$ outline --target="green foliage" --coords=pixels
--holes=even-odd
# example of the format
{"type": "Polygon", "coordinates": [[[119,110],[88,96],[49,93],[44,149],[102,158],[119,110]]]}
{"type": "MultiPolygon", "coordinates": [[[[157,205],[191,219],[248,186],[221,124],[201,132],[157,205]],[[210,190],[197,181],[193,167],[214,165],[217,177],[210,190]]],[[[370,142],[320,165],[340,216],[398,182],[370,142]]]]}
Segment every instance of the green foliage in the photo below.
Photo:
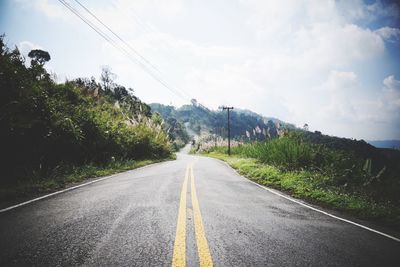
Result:
{"type": "Polygon", "coordinates": [[[258,159],[262,162],[278,166],[282,169],[291,171],[294,170],[304,170],[317,171],[323,174],[332,177],[332,182],[338,185],[349,183],[355,183],[359,182],[357,178],[364,177],[361,167],[362,162],[349,152],[330,149],[323,146],[309,143],[293,136],[286,136],[278,139],[274,139],[261,143],[255,143],[232,148],[232,153],[258,159]]]}
{"type": "Polygon", "coordinates": [[[175,151],[181,148],[186,144],[189,142],[190,138],[183,124],[174,118],[170,117],[164,121],[165,125],[164,126],[167,132],[170,139],[173,143],[175,151]]]}
{"type": "MultiPolygon", "coordinates": [[[[311,143],[305,132],[294,131],[283,137],[262,142],[258,142],[236,146],[231,149],[231,153],[238,156],[255,159],[264,164],[276,167],[283,172],[300,172],[304,171],[310,173],[310,177],[315,176],[324,177],[319,180],[319,185],[325,188],[333,187],[344,192],[366,196],[381,202],[388,202],[400,204],[400,198],[398,192],[400,188],[399,170],[400,156],[398,151],[393,150],[390,158],[386,155],[388,151],[383,154],[380,149],[373,148],[362,153],[360,148],[356,149],[351,149],[358,145],[363,147],[365,143],[357,141],[352,141],[350,148],[337,149],[339,143],[332,147],[332,141],[329,145],[319,142],[311,143]],[[381,164],[380,168],[372,167],[379,164],[381,164]],[[380,155],[380,160],[373,160],[380,155]]],[[[214,151],[221,153],[226,153],[226,147],[210,148],[208,152],[214,151]]],[[[336,138],[332,140],[338,142],[336,138]]]]}
{"type": "Polygon", "coordinates": [[[124,87],[110,82],[109,88],[105,89],[93,79],[79,79],[58,84],[51,79],[43,65],[50,57],[46,51],[32,51],[31,56],[33,62],[30,67],[25,67],[25,61],[17,49],[11,50],[4,45],[4,35],[0,40],[0,143],[3,169],[2,183],[15,181],[16,177],[26,177],[34,172],[38,172],[45,176],[53,170],[56,166],[65,165],[81,166],[89,163],[104,164],[113,159],[123,160],[134,159],[157,159],[171,156],[171,148],[167,133],[151,119],[150,107],[143,103],[124,87]]]}
{"type": "Polygon", "coordinates": [[[174,150],[178,150],[188,143],[190,139],[189,135],[182,121],[177,119],[176,113],[176,109],[172,106],[165,106],[161,104],[151,104],[151,109],[154,111],[153,116],[153,120],[157,121],[163,128],[168,134],[169,139],[172,143],[174,150]]]}
{"type": "Polygon", "coordinates": [[[51,58],[48,52],[38,49],[33,49],[35,50],[31,50],[28,54],[28,57],[32,58],[31,65],[38,64],[42,65],[46,62],[50,60],[51,58]]]}
{"type": "Polygon", "coordinates": [[[367,174],[371,174],[371,159],[367,158],[369,159],[366,159],[364,166],[363,164],[363,169],[367,174]]]}
{"type": "Polygon", "coordinates": [[[395,227],[400,227],[400,208],[396,203],[385,201],[387,202],[378,201],[367,194],[346,190],[340,187],[329,185],[330,177],[321,174],[313,171],[301,170],[291,170],[293,171],[283,170],[270,164],[263,163],[256,159],[247,158],[243,158],[239,156],[228,156],[219,152],[214,151],[209,153],[208,155],[224,160],[239,172],[239,173],[260,184],[286,191],[299,198],[307,199],[308,201],[339,210],[344,211],[361,218],[378,220],[395,227]]]}

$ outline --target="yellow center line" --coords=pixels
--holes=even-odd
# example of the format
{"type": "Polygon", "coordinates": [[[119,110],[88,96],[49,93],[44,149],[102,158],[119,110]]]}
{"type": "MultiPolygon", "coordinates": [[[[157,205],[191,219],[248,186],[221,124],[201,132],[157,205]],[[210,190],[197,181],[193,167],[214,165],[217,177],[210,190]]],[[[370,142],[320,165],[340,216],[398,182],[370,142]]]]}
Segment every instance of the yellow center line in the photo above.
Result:
{"type": "Polygon", "coordinates": [[[180,200],[180,204],[179,208],[178,217],[174,247],[173,256],[172,267],[184,267],[186,264],[186,205],[187,187],[189,172],[189,165],[186,170],[185,178],[183,184],[181,192],[180,200]]]}
{"type": "Polygon", "coordinates": [[[213,266],[213,264],[208,244],[205,233],[201,215],[199,204],[196,192],[193,171],[193,167],[191,164],[190,168],[191,184],[191,191],[192,205],[194,217],[194,221],[196,241],[198,250],[198,254],[200,263],[200,267],[206,267],[213,266]]]}

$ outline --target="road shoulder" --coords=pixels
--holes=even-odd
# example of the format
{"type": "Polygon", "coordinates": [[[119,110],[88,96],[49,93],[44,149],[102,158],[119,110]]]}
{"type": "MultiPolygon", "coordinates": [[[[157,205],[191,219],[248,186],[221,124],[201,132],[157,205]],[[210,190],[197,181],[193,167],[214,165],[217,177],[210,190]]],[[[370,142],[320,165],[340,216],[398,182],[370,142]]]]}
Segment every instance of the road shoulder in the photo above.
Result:
{"type": "Polygon", "coordinates": [[[107,179],[117,176],[117,175],[140,169],[145,168],[169,161],[173,160],[175,159],[166,158],[168,159],[152,160],[148,160],[138,161],[133,164],[129,166],[124,166],[118,169],[106,169],[103,173],[101,170],[97,173],[92,176],[88,177],[81,177],[74,181],[63,183],[57,184],[56,186],[42,190],[34,190],[36,189],[29,190],[23,189],[24,191],[19,193],[18,188],[11,189],[3,188],[2,191],[11,190],[15,191],[8,192],[8,196],[0,198],[0,213],[28,204],[32,202],[37,201],[42,199],[91,184],[107,179]]]}

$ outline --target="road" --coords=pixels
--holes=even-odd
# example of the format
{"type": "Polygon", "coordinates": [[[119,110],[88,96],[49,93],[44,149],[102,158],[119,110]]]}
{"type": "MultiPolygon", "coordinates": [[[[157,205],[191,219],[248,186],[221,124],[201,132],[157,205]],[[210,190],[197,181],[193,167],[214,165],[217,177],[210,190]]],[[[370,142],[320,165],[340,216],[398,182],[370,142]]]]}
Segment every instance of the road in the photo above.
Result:
{"type": "Polygon", "coordinates": [[[400,266],[400,242],[322,214],[263,189],[237,174],[222,162],[209,158],[179,154],[177,160],[161,163],[119,174],[108,179],[59,194],[7,211],[0,213],[0,266],[183,266],[264,266],[400,266]]]}

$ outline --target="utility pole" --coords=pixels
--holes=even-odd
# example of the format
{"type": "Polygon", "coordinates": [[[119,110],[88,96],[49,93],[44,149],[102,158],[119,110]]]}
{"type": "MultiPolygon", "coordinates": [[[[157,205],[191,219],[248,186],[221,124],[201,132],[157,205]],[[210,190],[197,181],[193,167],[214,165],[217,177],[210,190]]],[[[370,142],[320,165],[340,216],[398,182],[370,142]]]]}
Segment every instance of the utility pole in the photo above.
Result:
{"type": "Polygon", "coordinates": [[[227,107],[223,106],[222,108],[223,110],[227,110],[228,120],[228,155],[232,154],[230,152],[230,110],[234,108],[232,107],[227,107]]]}

